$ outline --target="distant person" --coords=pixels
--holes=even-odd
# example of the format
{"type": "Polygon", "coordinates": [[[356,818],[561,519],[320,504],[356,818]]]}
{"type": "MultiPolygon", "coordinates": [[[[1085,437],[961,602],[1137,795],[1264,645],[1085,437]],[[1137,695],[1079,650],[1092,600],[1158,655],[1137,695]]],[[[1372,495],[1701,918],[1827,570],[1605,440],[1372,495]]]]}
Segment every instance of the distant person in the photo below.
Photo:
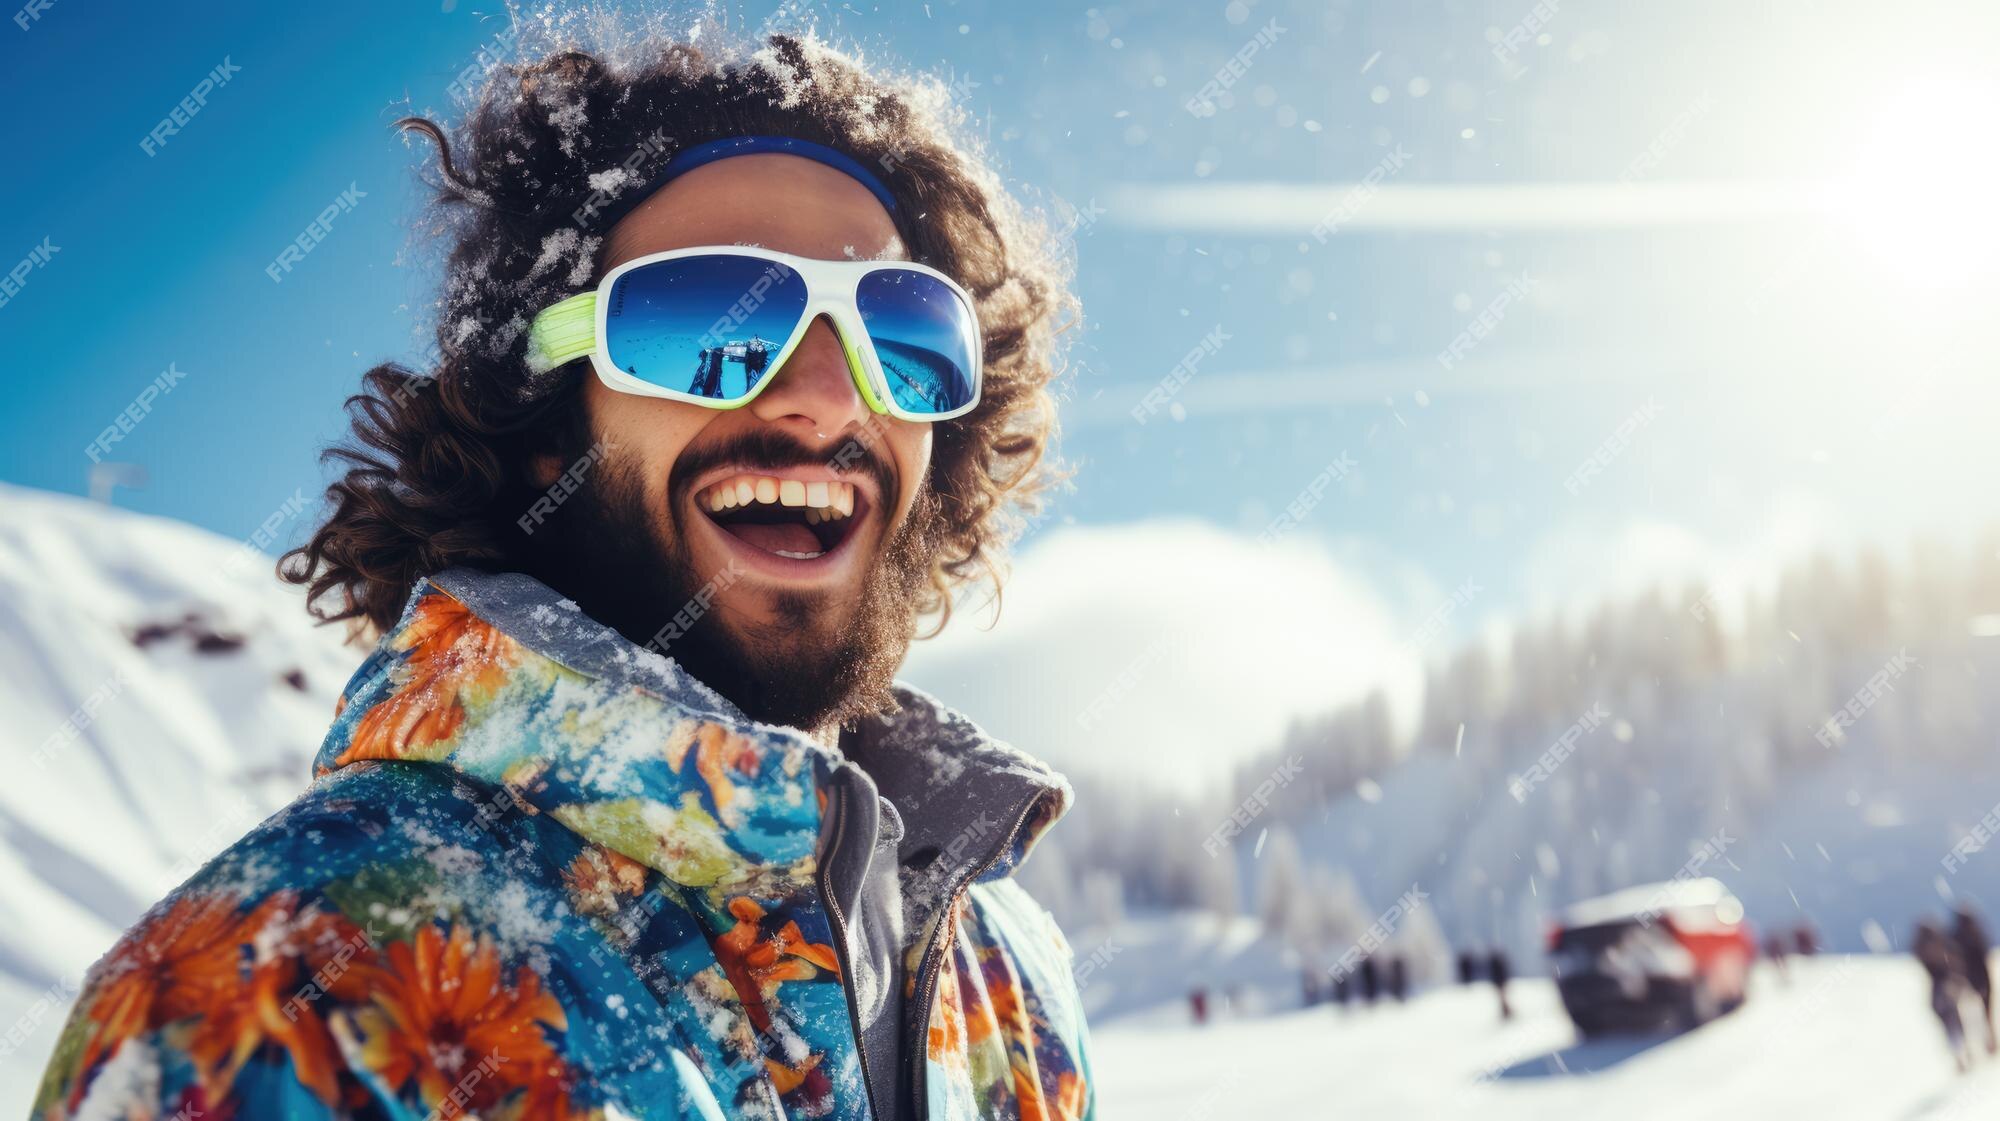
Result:
{"type": "Polygon", "coordinates": [[[1319,971],[1309,968],[1302,972],[1302,1007],[1311,1008],[1323,1000],[1319,971]]]}
{"type": "Polygon", "coordinates": [[[1996,1040],[1993,1010],[1993,985],[1989,959],[1991,942],[1985,927],[1974,908],[1969,903],[1961,902],[1956,906],[1952,934],[1967,984],[1980,1000],[1983,1017],[1986,1049],[1990,1055],[2000,1050],[2000,1040],[1996,1040]]]}
{"type": "Polygon", "coordinates": [[[1797,954],[1802,957],[1812,957],[1818,952],[1819,944],[1816,930],[1811,923],[1807,922],[1799,925],[1794,932],[1794,937],[1797,954]]]}
{"type": "Polygon", "coordinates": [[[1470,950],[1460,951],[1457,957],[1457,967],[1459,983],[1463,985],[1469,985],[1480,979],[1479,975],[1480,971],[1477,957],[1470,950]]]}
{"type": "Polygon", "coordinates": [[[1770,960],[1780,980],[1788,980],[1788,951],[1787,938],[1780,932],[1774,931],[1765,938],[1764,946],[1766,955],[1770,960]]]}
{"type": "Polygon", "coordinates": [[[1389,959],[1387,987],[1390,995],[1399,1002],[1407,1001],[1409,989],[1409,980],[1406,960],[1399,955],[1389,959]]]}
{"type": "Polygon", "coordinates": [[[1964,987],[1961,964],[1956,946],[1933,918],[1926,916],[1919,920],[1913,940],[1912,951],[1931,981],[1931,1007],[1942,1023],[1954,1061],[1961,1073],[1969,1069],[1970,1061],[1958,1004],[1964,987]]]}
{"type": "Polygon", "coordinates": [[[1190,1006],[1193,1023],[1197,1025],[1206,1024],[1208,1016],[1207,992],[1203,989],[1198,988],[1191,991],[1189,995],[1190,1006]]]}
{"type": "Polygon", "coordinates": [[[1497,947],[1491,952],[1488,963],[1488,976],[1496,989],[1502,1021],[1511,1020],[1513,1013],[1508,997],[1507,986],[1510,976],[1510,962],[1504,950],[1497,947]]]}
{"type": "Polygon", "coordinates": [[[1333,1000],[1344,1010],[1348,1004],[1352,993],[1352,981],[1349,973],[1343,970],[1336,975],[1333,984],[1333,1000]]]}
{"type": "Polygon", "coordinates": [[[1359,967],[1359,985],[1361,996],[1365,1003],[1372,1005],[1377,1000],[1380,989],[1380,979],[1377,967],[1373,958],[1369,957],[1363,959],[1359,967]]]}

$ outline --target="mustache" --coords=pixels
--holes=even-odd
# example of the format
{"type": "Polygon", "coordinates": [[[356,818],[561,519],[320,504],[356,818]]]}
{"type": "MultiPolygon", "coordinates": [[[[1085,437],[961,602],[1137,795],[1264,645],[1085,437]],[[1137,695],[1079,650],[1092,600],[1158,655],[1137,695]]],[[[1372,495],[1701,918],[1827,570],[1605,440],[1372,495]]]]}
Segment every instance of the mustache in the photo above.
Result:
{"type": "Polygon", "coordinates": [[[676,499],[683,496],[694,480],[714,467],[738,465],[748,468],[825,467],[839,474],[865,474],[877,483],[886,509],[895,510],[899,497],[898,479],[888,460],[875,449],[882,438],[864,424],[842,438],[817,448],[770,428],[758,428],[703,446],[685,447],[675,462],[670,490],[676,499]]]}

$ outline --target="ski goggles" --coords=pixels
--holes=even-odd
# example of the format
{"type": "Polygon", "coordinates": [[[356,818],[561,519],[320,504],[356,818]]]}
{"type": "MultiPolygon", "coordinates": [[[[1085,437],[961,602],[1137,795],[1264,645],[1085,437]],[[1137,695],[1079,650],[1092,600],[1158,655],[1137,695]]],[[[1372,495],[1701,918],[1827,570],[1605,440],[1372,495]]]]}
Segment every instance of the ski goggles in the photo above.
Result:
{"type": "Polygon", "coordinates": [[[529,329],[529,362],[542,371],[588,355],[599,378],[612,390],[720,409],[741,408],[767,387],[820,315],[830,319],[857,388],[871,410],[911,421],[939,421],[963,415],[977,406],[980,397],[982,338],[971,298],[957,283],[938,271],[913,262],[821,260],[740,245],[684,248],[637,258],[613,268],[593,290],[563,300],[539,312],[529,329]]]}

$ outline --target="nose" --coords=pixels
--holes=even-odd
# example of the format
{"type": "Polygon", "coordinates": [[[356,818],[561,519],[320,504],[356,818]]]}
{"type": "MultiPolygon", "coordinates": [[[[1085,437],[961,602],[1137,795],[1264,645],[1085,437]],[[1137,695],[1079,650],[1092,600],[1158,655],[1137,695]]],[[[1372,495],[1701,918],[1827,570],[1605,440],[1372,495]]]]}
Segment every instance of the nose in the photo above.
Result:
{"type": "Polygon", "coordinates": [[[763,422],[791,429],[801,440],[810,443],[836,435],[850,425],[866,421],[869,410],[856,385],[839,338],[827,316],[820,316],[810,325],[803,339],[781,368],[773,374],[773,383],[749,405],[752,414],[763,422]]]}

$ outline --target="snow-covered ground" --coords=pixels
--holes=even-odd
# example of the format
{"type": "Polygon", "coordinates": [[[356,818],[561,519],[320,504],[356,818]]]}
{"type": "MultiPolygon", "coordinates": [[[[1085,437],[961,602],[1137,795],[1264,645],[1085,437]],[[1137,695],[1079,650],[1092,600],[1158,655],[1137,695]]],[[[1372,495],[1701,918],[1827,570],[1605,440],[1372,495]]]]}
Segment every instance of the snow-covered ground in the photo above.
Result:
{"type": "Polygon", "coordinates": [[[1902,955],[1821,957],[1798,963],[1785,984],[1765,969],[1755,977],[1752,999],[1740,1010],[1691,1033],[1578,1043],[1548,981],[1532,978],[1512,985],[1516,1017],[1503,1025],[1490,986],[1436,989],[1409,1002],[1341,1012],[1330,1006],[1267,1015],[1221,1016],[1195,1028],[1179,1003],[1093,1029],[1093,1063],[1103,1115],[1111,1121],[1232,1121],[1237,1118],[1476,1118],[1487,1121],[1590,1117],[1645,1119],[1812,1118],[1816,1121],[1937,1121],[1993,1117],[2000,1112],[2000,1062],[1985,1059],[1964,1077],[1953,1072],[1919,967],[1902,955]]]}
{"type": "Polygon", "coordinates": [[[270,560],[199,528],[55,495],[0,484],[0,1034],[0,1116],[22,1116],[84,970],[153,902],[302,789],[338,692],[363,653],[342,647],[339,628],[313,628],[296,593],[275,581],[270,560]]]}

